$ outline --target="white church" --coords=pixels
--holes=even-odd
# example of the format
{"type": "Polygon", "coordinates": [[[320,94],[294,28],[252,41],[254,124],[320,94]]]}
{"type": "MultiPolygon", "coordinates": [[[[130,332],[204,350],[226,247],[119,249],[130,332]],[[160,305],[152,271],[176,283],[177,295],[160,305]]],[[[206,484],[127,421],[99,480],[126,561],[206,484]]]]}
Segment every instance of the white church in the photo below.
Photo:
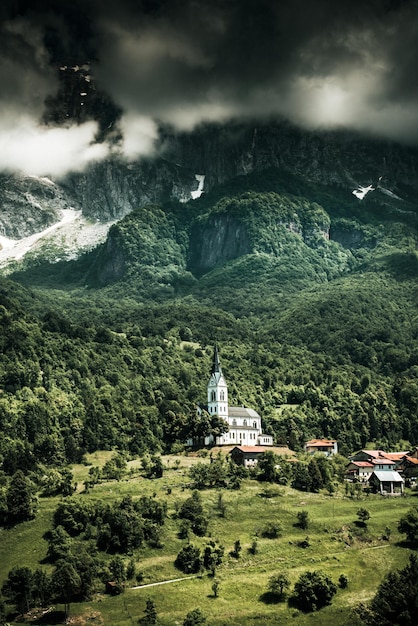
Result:
{"type": "MultiPolygon", "coordinates": [[[[212,369],[207,389],[207,406],[203,407],[199,407],[200,414],[204,408],[211,415],[216,415],[225,420],[228,425],[229,429],[226,433],[215,438],[212,434],[204,439],[204,445],[273,446],[273,437],[262,433],[261,416],[254,409],[243,407],[231,407],[228,403],[228,391],[227,384],[222,372],[217,346],[215,346],[212,369]]],[[[195,442],[191,439],[187,443],[192,446],[195,442]]]]}

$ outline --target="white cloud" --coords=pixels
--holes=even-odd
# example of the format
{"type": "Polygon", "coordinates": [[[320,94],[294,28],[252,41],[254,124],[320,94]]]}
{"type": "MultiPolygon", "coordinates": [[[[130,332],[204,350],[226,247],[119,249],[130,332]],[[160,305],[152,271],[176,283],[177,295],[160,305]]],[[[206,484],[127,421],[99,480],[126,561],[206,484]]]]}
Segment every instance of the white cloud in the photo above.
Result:
{"type": "Polygon", "coordinates": [[[131,113],[123,116],[119,125],[123,134],[123,142],[121,148],[124,156],[128,159],[134,159],[140,156],[152,154],[155,140],[157,139],[158,131],[156,124],[151,118],[131,113]]]}
{"type": "Polygon", "coordinates": [[[42,176],[48,175],[58,177],[63,175],[70,171],[81,171],[90,163],[105,158],[109,152],[109,145],[93,143],[98,125],[94,122],[89,122],[82,125],[65,128],[49,128],[40,126],[31,118],[27,116],[21,116],[16,119],[10,114],[2,117],[0,121],[0,169],[42,176]]]}

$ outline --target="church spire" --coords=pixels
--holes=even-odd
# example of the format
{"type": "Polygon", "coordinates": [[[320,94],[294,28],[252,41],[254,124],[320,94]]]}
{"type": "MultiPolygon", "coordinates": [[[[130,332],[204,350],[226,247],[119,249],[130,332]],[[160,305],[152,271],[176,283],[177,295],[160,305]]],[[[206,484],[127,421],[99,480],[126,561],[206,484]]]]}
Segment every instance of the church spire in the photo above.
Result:
{"type": "Polygon", "coordinates": [[[220,363],[217,345],[215,343],[213,361],[211,374],[219,373],[222,374],[222,371],[220,363]]]}
{"type": "Polygon", "coordinates": [[[228,415],[228,396],[227,385],[222,372],[217,345],[215,345],[210,379],[208,385],[207,394],[208,392],[208,412],[213,415],[215,414],[226,419],[228,415]]]}

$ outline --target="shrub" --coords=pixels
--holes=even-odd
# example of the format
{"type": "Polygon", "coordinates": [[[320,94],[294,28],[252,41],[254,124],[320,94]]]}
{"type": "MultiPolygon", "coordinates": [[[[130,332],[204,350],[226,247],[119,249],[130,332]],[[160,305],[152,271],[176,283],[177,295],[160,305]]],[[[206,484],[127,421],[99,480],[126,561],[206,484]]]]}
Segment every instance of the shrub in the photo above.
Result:
{"type": "Polygon", "coordinates": [[[347,576],[345,574],[341,574],[338,581],[339,585],[340,588],[343,589],[347,588],[348,584],[349,581],[347,576]]]}
{"type": "Polygon", "coordinates": [[[285,596],[285,590],[290,587],[290,581],[288,575],[284,572],[279,573],[273,576],[269,579],[269,591],[273,594],[277,596],[281,599],[285,596]]]}
{"type": "Polygon", "coordinates": [[[263,528],[261,531],[261,536],[265,538],[275,539],[276,538],[280,537],[282,533],[282,526],[278,523],[272,522],[268,522],[263,528]]]}
{"type": "Polygon", "coordinates": [[[408,541],[413,542],[418,542],[418,509],[414,508],[407,512],[407,514],[400,519],[398,523],[398,528],[399,532],[406,535],[408,541]]]}
{"type": "Polygon", "coordinates": [[[333,597],[337,591],[337,587],[325,574],[320,571],[308,571],[303,573],[295,584],[292,602],[299,608],[304,611],[315,611],[331,603],[333,597]]]}
{"type": "Polygon", "coordinates": [[[185,619],[183,622],[183,626],[199,626],[205,624],[206,624],[206,618],[201,611],[197,608],[187,614],[185,619]]]}
{"type": "Polygon", "coordinates": [[[357,517],[358,517],[361,524],[366,525],[367,519],[368,521],[370,517],[370,513],[367,509],[363,508],[359,508],[357,512],[357,517]]]}
{"type": "Polygon", "coordinates": [[[304,510],[297,513],[297,520],[298,520],[297,524],[301,529],[306,530],[308,527],[309,521],[308,516],[308,512],[304,510]]]}
{"type": "Polygon", "coordinates": [[[203,562],[200,549],[192,544],[188,544],[182,548],[177,557],[175,561],[175,566],[182,571],[187,574],[192,573],[197,573],[201,570],[203,566],[203,562]]]}

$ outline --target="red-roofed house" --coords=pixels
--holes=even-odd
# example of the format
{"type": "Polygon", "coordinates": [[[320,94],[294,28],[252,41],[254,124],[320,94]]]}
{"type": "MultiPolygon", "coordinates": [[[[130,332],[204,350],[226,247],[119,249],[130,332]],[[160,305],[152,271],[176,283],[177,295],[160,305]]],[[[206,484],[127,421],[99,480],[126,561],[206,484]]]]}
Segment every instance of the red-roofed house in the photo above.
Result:
{"type": "Polygon", "coordinates": [[[367,461],[351,461],[346,470],[346,477],[354,481],[363,482],[368,482],[369,479],[375,468],[373,464],[367,461]]]}
{"type": "Polygon", "coordinates": [[[400,462],[398,466],[399,471],[408,479],[418,477],[418,459],[406,454],[400,462]]]}
{"type": "Polygon", "coordinates": [[[305,443],[304,446],[305,451],[309,454],[320,453],[326,456],[330,456],[334,455],[338,453],[338,448],[336,440],[323,439],[314,439],[305,443]]]}
{"type": "Polygon", "coordinates": [[[369,450],[363,449],[350,456],[349,459],[352,461],[366,461],[370,462],[374,459],[384,458],[384,451],[380,450],[369,450]]]}
{"type": "Polygon", "coordinates": [[[265,453],[265,448],[258,446],[235,446],[230,452],[231,457],[237,465],[242,465],[246,467],[252,467],[256,465],[261,454],[265,453]]]}

